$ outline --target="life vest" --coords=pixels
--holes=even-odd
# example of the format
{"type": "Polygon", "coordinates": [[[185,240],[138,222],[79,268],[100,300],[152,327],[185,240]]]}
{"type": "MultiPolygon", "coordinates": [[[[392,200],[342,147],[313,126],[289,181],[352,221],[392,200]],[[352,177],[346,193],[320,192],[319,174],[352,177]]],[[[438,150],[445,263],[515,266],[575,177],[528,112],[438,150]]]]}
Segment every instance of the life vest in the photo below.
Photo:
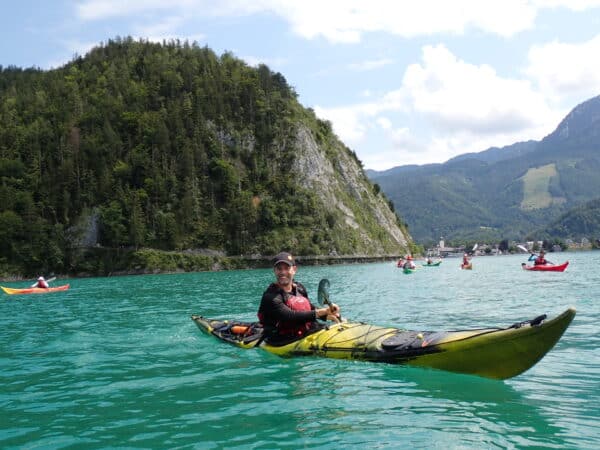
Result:
{"type": "MultiPolygon", "coordinates": [[[[299,290],[297,289],[297,295],[292,295],[288,293],[284,293],[284,304],[294,311],[309,311],[312,309],[308,298],[300,294],[299,290]]],[[[278,332],[282,335],[291,335],[302,336],[311,326],[312,322],[300,323],[280,321],[277,325],[278,332]]]]}

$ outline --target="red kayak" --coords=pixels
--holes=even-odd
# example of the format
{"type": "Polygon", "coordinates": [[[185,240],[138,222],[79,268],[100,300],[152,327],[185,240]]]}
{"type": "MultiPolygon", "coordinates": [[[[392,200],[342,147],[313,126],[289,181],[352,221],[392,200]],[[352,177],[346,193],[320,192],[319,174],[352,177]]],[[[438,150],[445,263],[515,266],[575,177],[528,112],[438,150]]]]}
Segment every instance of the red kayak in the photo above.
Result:
{"type": "Polygon", "coordinates": [[[567,261],[562,264],[558,265],[554,265],[552,264],[528,266],[524,263],[522,263],[522,268],[526,270],[533,271],[545,271],[564,272],[567,267],[569,263],[569,261],[567,261]]]}

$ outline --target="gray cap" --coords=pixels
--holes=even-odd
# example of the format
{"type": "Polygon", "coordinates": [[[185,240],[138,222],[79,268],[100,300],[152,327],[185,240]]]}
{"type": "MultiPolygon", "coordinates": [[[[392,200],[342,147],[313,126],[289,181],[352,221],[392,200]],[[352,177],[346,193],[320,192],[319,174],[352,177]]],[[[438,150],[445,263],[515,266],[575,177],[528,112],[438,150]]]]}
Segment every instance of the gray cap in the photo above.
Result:
{"type": "Polygon", "coordinates": [[[288,264],[290,266],[295,266],[296,264],[294,257],[289,253],[285,252],[281,252],[275,256],[273,260],[273,264],[274,266],[281,262],[288,264]]]}

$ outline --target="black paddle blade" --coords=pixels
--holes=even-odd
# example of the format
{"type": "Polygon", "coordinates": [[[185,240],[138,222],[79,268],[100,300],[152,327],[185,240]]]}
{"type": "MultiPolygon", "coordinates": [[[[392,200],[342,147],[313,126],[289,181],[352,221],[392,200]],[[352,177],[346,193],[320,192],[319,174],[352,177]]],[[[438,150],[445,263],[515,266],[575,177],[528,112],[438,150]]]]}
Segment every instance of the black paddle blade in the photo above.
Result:
{"type": "Polygon", "coordinates": [[[320,305],[329,304],[330,304],[329,297],[329,283],[328,279],[321,279],[318,286],[318,301],[320,305]]]}

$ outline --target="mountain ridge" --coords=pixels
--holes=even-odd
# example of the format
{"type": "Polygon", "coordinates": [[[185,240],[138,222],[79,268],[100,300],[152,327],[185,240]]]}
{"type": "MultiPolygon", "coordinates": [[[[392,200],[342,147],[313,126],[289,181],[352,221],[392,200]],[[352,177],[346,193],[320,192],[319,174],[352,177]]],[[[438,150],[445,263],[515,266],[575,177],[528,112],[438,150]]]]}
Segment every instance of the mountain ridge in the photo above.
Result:
{"type": "Polygon", "coordinates": [[[559,124],[554,131],[540,141],[526,141],[497,149],[492,148],[479,153],[460,155],[442,164],[430,164],[422,166],[399,166],[383,172],[366,171],[370,178],[377,183],[404,216],[414,238],[419,241],[435,241],[443,236],[449,239],[483,239],[522,238],[548,224],[570,209],[595,197],[600,189],[600,179],[596,175],[600,165],[600,96],[596,96],[576,106],[559,124]],[[405,189],[408,184],[413,190],[405,189]]]}

